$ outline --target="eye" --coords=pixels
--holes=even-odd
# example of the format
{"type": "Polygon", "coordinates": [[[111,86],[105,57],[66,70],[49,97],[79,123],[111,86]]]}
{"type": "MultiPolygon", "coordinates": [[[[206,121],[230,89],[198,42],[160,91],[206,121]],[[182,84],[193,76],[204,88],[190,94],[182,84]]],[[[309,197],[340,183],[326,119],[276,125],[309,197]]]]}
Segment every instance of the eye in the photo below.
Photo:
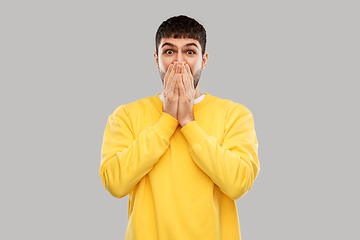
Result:
{"type": "Polygon", "coordinates": [[[195,54],[195,52],[191,50],[189,50],[188,49],[187,54],[191,54],[189,55],[195,54]]]}
{"type": "Polygon", "coordinates": [[[165,53],[168,54],[172,54],[173,52],[173,50],[169,49],[170,50],[166,50],[165,53]]]}

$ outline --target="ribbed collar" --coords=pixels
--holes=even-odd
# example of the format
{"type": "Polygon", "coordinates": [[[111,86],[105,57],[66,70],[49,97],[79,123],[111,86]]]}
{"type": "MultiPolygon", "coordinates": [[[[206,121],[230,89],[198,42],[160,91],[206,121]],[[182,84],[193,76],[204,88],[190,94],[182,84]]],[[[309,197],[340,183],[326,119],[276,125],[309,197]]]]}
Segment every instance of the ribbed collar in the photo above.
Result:
{"type": "MultiPolygon", "coordinates": [[[[208,104],[212,97],[213,96],[207,93],[204,93],[205,96],[204,97],[199,103],[194,104],[194,111],[196,111],[200,109],[206,105],[208,104]]],[[[163,102],[160,98],[160,93],[152,97],[158,106],[162,108],[163,104],[163,102]]]]}
{"type": "MultiPolygon", "coordinates": [[[[200,102],[205,98],[205,94],[202,94],[201,96],[195,99],[194,100],[194,104],[196,104],[200,102]]],[[[162,94],[160,94],[159,97],[163,102],[164,98],[162,94]]]]}

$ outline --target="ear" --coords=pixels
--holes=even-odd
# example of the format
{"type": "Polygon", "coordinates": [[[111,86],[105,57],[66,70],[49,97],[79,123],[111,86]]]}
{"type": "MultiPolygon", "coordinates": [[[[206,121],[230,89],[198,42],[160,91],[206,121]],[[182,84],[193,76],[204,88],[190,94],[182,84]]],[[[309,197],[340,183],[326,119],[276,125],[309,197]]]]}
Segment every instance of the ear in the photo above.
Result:
{"type": "Polygon", "coordinates": [[[208,54],[206,51],[203,56],[203,59],[202,70],[205,68],[208,60],[208,54]]]}
{"type": "Polygon", "coordinates": [[[154,53],[154,57],[157,68],[159,69],[159,62],[158,57],[155,51],[154,53]]]}

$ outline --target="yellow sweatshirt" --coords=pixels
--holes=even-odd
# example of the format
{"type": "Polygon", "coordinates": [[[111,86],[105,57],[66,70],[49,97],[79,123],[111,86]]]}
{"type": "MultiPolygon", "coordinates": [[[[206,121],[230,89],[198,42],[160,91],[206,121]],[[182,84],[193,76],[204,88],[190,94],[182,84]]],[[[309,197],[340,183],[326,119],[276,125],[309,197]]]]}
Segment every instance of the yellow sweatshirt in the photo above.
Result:
{"type": "Polygon", "coordinates": [[[126,240],[196,240],[200,239],[209,240],[240,240],[240,230],[235,200],[243,196],[251,187],[260,170],[257,154],[258,145],[251,112],[243,105],[207,94],[201,102],[194,105],[194,120],[181,129],[176,119],[162,111],[162,103],[158,94],[118,107],[109,118],[105,131],[102,148],[102,157],[100,173],[104,186],[114,197],[121,198],[129,194],[128,221],[126,240]]]}

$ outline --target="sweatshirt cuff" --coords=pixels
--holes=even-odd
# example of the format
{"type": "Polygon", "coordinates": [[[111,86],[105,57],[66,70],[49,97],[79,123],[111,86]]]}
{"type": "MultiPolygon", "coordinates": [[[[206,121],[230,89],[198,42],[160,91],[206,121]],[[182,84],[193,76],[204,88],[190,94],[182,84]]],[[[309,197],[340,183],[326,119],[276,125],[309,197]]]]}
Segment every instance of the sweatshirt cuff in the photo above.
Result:
{"type": "Polygon", "coordinates": [[[169,140],[175,131],[178,125],[178,120],[173,117],[170,115],[164,112],[163,112],[159,120],[154,126],[154,128],[160,135],[169,140]]]}
{"type": "Polygon", "coordinates": [[[192,121],[186,125],[180,130],[184,136],[188,143],[190,147],[195,146],[193,145],[199,144],[202,139],[207,137],[208,135],[200,126],[196,121],[192,121]]]}

